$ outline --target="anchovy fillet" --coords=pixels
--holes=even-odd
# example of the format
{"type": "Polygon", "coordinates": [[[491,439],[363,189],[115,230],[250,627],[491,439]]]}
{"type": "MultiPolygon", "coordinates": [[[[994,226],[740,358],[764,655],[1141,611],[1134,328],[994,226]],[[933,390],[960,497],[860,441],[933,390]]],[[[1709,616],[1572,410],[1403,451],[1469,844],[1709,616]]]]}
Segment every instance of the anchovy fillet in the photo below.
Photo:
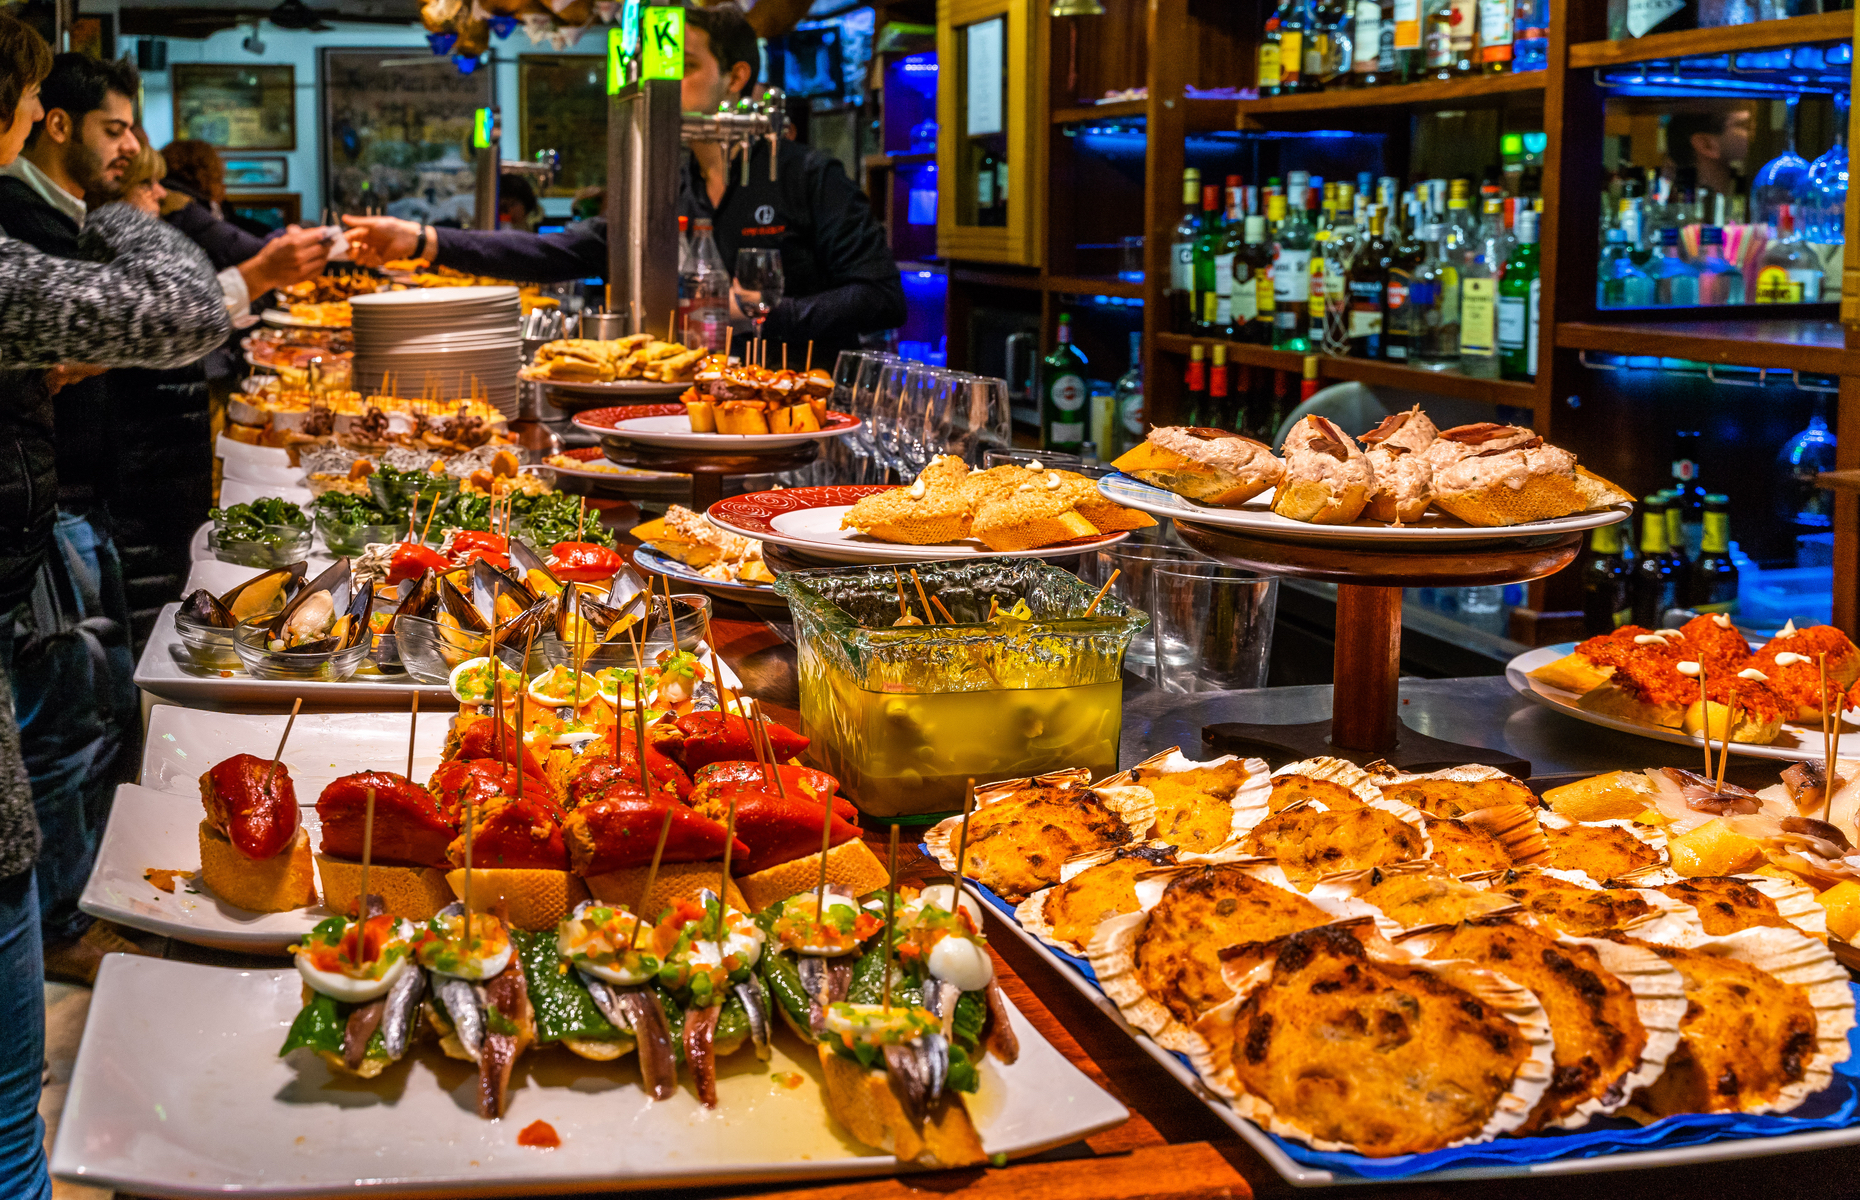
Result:
{"type": "Polygon", "coordinates": [[[672,1050],[670,1027],[656,995],[649,987],[621,989],[615,995],[623,1023],[636,1036],[643,1086],[655,1100],[667,1100],[676,1093],[676,1066],[672,1050]]]}
{"type": "Polygon", "coordinates": [[[770,1020],[767,998],[761,980],[752,975],[747,981],[735,985],[734,991],[743,1004],[746,1012],[752,1041],[758,1060],[769,1061],[772,1055],[770,1020]]]}
{"type": "Polygon", "coordinates": [[[479,1062],[485,1033],[483,994],[471,982],[454,977],[435,975],[434,980],[435,993],[442,1003],[451,1019],[456,1036],[470,1058],[474,1063],[479,1062]]]}
{"type": "Polygon", "coordinates": [[[381,1028],[385,1048],[391,1060],[397,1060],[404,1055],[410,1043],[414,1024],[425,986],[424,972],[416,968],[405,970],[386,996],[381,1028]]]}

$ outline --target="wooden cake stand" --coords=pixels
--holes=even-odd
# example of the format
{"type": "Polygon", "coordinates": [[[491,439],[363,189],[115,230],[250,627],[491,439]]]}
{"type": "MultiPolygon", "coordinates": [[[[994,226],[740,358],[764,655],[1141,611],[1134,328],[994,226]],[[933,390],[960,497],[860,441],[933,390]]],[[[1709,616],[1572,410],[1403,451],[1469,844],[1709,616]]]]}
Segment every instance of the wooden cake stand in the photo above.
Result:
{"type": "Polygon", "coordinates": [[[1401,722],[1398,715],[1402,588],[1491,586],[1537,580],[1569,566],[1583,545],[1583,532],[1467,543],[1292,541],[1177,519],[1175,525],[1183,540],[1203,554],[1233,566],[1336,584],[1337,590],[1332,719],[1297,725],[1218,724],[1204,728],[1204,740],[1213,752],[1263,756],[1275,764],[1328,754],[1362,764],[1379,759],[1406,770],[1426,770],[1467,763],[1485,763],[1520,777],[1529,777],[1530,764],[1511,755],[1425,736],[1401,722]]]}
{"type": "Polygon", "coordinates": [[[808,441],[797,445],[761,450],[741,449],[729,452],[687,451],[640,444],[620,434],[605,434],[600,439],[603,456],[619,465],[659,471],[689,474],[692,478],[692,509],[703,513],[721,498],[724,477],[776,473],[797,469],[814,462],[820,453],[821,441],[808,441]]]}

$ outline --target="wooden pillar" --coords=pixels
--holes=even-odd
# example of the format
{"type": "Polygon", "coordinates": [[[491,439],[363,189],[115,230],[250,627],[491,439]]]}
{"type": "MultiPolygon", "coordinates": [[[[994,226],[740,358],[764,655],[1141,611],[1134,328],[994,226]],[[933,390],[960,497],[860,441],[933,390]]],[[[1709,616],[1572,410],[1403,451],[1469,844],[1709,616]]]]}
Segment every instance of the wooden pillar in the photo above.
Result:
{"type": "Polygon", "coordinates": [[[1145,377],[1146,420],[1153,425],[1173,424],[1180,416],[1181,383],[1178,360],[1170,359],[1168,368],[1156,350],[1156,337],[1170,331],[1169,291],[1171,276],[1173,231],[1181,210],[1181,182],[1185,158],[1186,88],[1192,55],[1175,52],[1182,44],[1189,26],[1188,0],[1148,0],[1148,10],[1147,149],[1144,204],[1145,268],[1142,354],[1145,377]]]}
{"type": "Polygon", "coordinates": [[[1356,751],[1383,752],[1394,749],[1399,726],[1397,714],[1401,626],[1402,588],[1340,583],[1337,589],[1333,678],[1333,715],[1331,737],[1333,745],[1356,751]]]}

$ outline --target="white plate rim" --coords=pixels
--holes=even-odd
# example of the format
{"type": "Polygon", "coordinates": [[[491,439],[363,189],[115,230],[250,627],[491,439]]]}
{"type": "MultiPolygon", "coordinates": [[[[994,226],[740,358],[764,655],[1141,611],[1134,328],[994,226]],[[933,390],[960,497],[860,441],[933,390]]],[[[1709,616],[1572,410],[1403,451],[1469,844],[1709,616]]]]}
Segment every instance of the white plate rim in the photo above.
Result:
{"type": "MultiPolygon", "coordinates": [[[[775,531],[764,533],[743,530],[712,511],[706,514],[714,524],[730,533],[810,554],[817,558],[844,563],[904,563],[938,561],[964,561],[987,558],[1057,558],[1098,551],[1126,540],[1132,531],[1117,531],[1097,539],[1071,545],[1038,547],[1024,550],[996,551],[977,545],[906,545],[878,542],[818,542],[775,531]]],[[[827,509],[849,510],[851,505],[821,506],[827,509]]]]}

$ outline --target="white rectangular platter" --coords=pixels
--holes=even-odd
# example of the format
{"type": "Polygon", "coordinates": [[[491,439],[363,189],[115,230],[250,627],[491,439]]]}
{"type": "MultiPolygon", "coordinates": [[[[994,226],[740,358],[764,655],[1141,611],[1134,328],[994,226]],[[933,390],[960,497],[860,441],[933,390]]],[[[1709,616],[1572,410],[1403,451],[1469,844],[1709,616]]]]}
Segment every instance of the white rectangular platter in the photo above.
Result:
{"type": "MultiPolygon", "coordinates": [[[[224,759],[243,752],[270,759],[289,718],[288,714],[225,714],[160,703],[150,710],[139,782],[148,789],[188,798],[199,809],[199,776],[224,759]]],[[[324,787],[336,778],[366,769],[406,773],[410,713],[404,711],[383,713],[302,713],[297,717],[281,761],[289,770],[300,804],[312,805],[324,787]]],[[[413,778],[424,782],[437,766],[456,706],[454,702],[428,709],[423,700],[414,747],[413,778]]]]}
{"type": "MultiPolygon", "coordinates": [[[[130,956],[109,956],[99,977],[52,1157],[52,1172],[61,1179],[145,1195],[203,1197],[233,1192],[271,1197],[340,1197],[363,1187],[390,1196],[534,1195],[574,1191],[814,1180],[903,1170],[893,1157],[852,1143],[823,1109],[815,1055],[784,1028],[778,1029],[771,1063],[743,1051],[719,1062],[719,1108],[704,1111],[685,1082],[675,1098],[655,1105],[640,1092],[634,1059],[595,1065],[554,1047],[525,1054],[511,1080],[509,1114],[499,1122],[475,1114],[476,1074],[468,1065],[444,1059],[428,1042],[376,1081],[334,1080],[320,1062],[301,1053],[281,1060],[276,1052],[301,1004],[301,982],[295,970],[237,971],[130,956]],[[548,1121],[562,1141],[554,1151],[519,1146],[518,1132],[536,1120],[548,1121]]],[[[1022,1052],[1013,1066],[985,1059],[982,1086],[970,1108],[986,1151],[1014,1158],[1064,1144],[1123,1122],[1128,1112],[1063,1058],[1018,1012],[1012,1014],[1022,1052]]]]}

